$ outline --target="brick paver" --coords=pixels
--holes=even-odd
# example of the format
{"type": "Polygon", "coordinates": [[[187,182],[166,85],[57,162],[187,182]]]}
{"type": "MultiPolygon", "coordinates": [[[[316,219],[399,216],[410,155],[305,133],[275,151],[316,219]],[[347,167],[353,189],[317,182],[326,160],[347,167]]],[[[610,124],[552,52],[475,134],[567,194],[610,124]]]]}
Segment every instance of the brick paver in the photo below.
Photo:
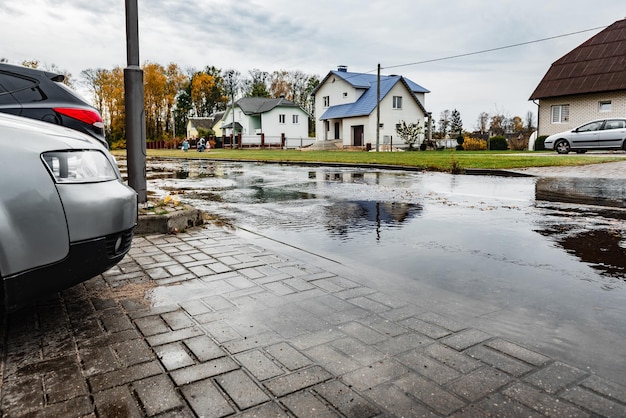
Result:
{"type": "Polygon", "coordinates": [[[383,290],[365,286],[355,277],[348,277],[268,251],[222,228],[206,226],[179,234],[137,237],[130,253],[120,264],[104,274],[7,317],[3,340],[0,395],[1,416],[11,417],[40,416],[128,417],[161,416],[321,417],[455,416],[626,416],[626,389],[618,384],[518,344],[466,325],[457,319],[392,297],[383,290]]]}

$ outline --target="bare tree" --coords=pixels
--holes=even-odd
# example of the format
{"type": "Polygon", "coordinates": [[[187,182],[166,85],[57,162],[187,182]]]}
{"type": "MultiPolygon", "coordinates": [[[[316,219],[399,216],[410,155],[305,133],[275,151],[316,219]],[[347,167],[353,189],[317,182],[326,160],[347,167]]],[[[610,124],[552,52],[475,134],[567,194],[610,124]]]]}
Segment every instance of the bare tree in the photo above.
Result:
{"type": "Polygon", "coordinates": [[[238,70],[230,69],[225,71],[223,77],[224,89],[226,93],[233,102],[236,97],[243,86],[243,82],[241,74],[238,70]]]}
{"type": "Polygon", "coordinates": [[[264,71],[257,69],[253,69],[249,71],[250,79],[243,80],[241,84],[241,88],[243,91],[245,97],[270,97],[269,86],[271,78],[270,74],[264,71]]]}
{"type": "Polygon", "coordinates": [[[528,111],[526,115],[525,124],[526,129],[530,130],[529,131],[534,129],[534,115],[532,111],[528,111]]]}
{"type": "Polygon", "coordinates": [[[506,116],[499,114],[495,114],[491,116],[489,127],[489,131],[491,136],[501,135],[505,135],[506,121],[506,116]]]}
{"type": "Polygon", "coordinates": [[[440,119],[439,122],[441,137],[445,138],[448,132],[448,128],[450,127],[451,120],[450,122],[451,113],[450,110],[446,109],[447,110],[442,111],[440,115],[440,119]]]}
{"type": "Polygon", "coordinates": [[[486,112],[481,112],[478,117],[477,121],[477,125],[476,127],[479,132],[483,135],[488,131],[489,118],[489,114],[486,112]]]}

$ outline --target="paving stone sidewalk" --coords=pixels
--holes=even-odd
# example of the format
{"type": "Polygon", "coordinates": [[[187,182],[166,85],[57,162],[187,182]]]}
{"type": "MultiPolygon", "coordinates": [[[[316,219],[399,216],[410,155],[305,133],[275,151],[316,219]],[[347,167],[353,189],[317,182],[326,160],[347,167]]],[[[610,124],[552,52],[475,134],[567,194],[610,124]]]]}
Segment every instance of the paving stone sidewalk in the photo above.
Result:
{"type": "Polygon", "coordinates": [[[206,226],[180,234],[136,237],[130,254],[115,269],[31,307],[10,315],[2,350],[0,407],[3,417],[69,416],[74,417],[218,417],[234,415],[244,417],[408,417],[431,416],[474,417],[492,416],[613,417],[626,416],[626,388],[481,330],[467,327],[442,313],[426,310],[359,283],[359,279],[284,257],[220,227],[206,226]]]}

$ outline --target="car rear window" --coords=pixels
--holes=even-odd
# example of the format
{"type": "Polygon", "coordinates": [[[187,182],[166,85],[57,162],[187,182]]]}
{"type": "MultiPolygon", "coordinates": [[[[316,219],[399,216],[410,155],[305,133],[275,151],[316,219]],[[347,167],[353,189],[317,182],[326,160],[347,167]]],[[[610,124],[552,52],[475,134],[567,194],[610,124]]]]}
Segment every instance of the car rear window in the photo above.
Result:
{"type": "Polygon", "coordinates": [[[607,120],[606,124],[605,122],[604,130],[615,129],[621,129],[625,127],[625,124],[623,120],[607,120]]]}
{"type": "Polygon", "coordinates": [[[17,103],[14,99],[4,87],[0,83],[0,106],[5,105],[14,105],[17,103]]]}
{"type": "Polygon", "coordinates": [[[26,78],[18,77],[8,74],[0,72],[0,83],[7,91],[11,93],[16,100],[21,103],[26,103],[40,101],[44,99],[45,97],[38,87],[38,82],[34,80],[26,78]]]}
{"type": "Polygon", "coordinates": [[[64,90],[76,98],[83,102],[87,104],[89,104],[89,102],[77,92],[63,83],[61,82],[56,82],[56,85],[64,90]]]}

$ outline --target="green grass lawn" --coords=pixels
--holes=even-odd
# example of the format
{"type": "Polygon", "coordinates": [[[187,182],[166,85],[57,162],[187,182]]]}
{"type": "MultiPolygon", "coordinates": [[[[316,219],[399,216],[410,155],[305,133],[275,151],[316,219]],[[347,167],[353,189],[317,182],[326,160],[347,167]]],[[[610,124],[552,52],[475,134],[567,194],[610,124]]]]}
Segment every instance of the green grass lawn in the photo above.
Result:
{"type": "MultiPolygon", "coordinates": [[[[282,162],[335,163],[363,165],[387,165],[412,167],[435,171],[458,172],[468,169],[508,169],[549,166],[573,166],[626,160],[626,156],[622,154],[597,156],[572,154],[568,155],[559,155],[553,152],[487,151],[458,151],[452,150],[432,151],[396,152],[322,151],[274,150],[242,149],[211,149],[210,152],[199,153],[194,150],[186,152],[179,150],[156,150],[148,149],[147,157],[229,160],[282,162]]],[[[115,150],[113,155],[126,156],[126,150],[115,150]]]]}

